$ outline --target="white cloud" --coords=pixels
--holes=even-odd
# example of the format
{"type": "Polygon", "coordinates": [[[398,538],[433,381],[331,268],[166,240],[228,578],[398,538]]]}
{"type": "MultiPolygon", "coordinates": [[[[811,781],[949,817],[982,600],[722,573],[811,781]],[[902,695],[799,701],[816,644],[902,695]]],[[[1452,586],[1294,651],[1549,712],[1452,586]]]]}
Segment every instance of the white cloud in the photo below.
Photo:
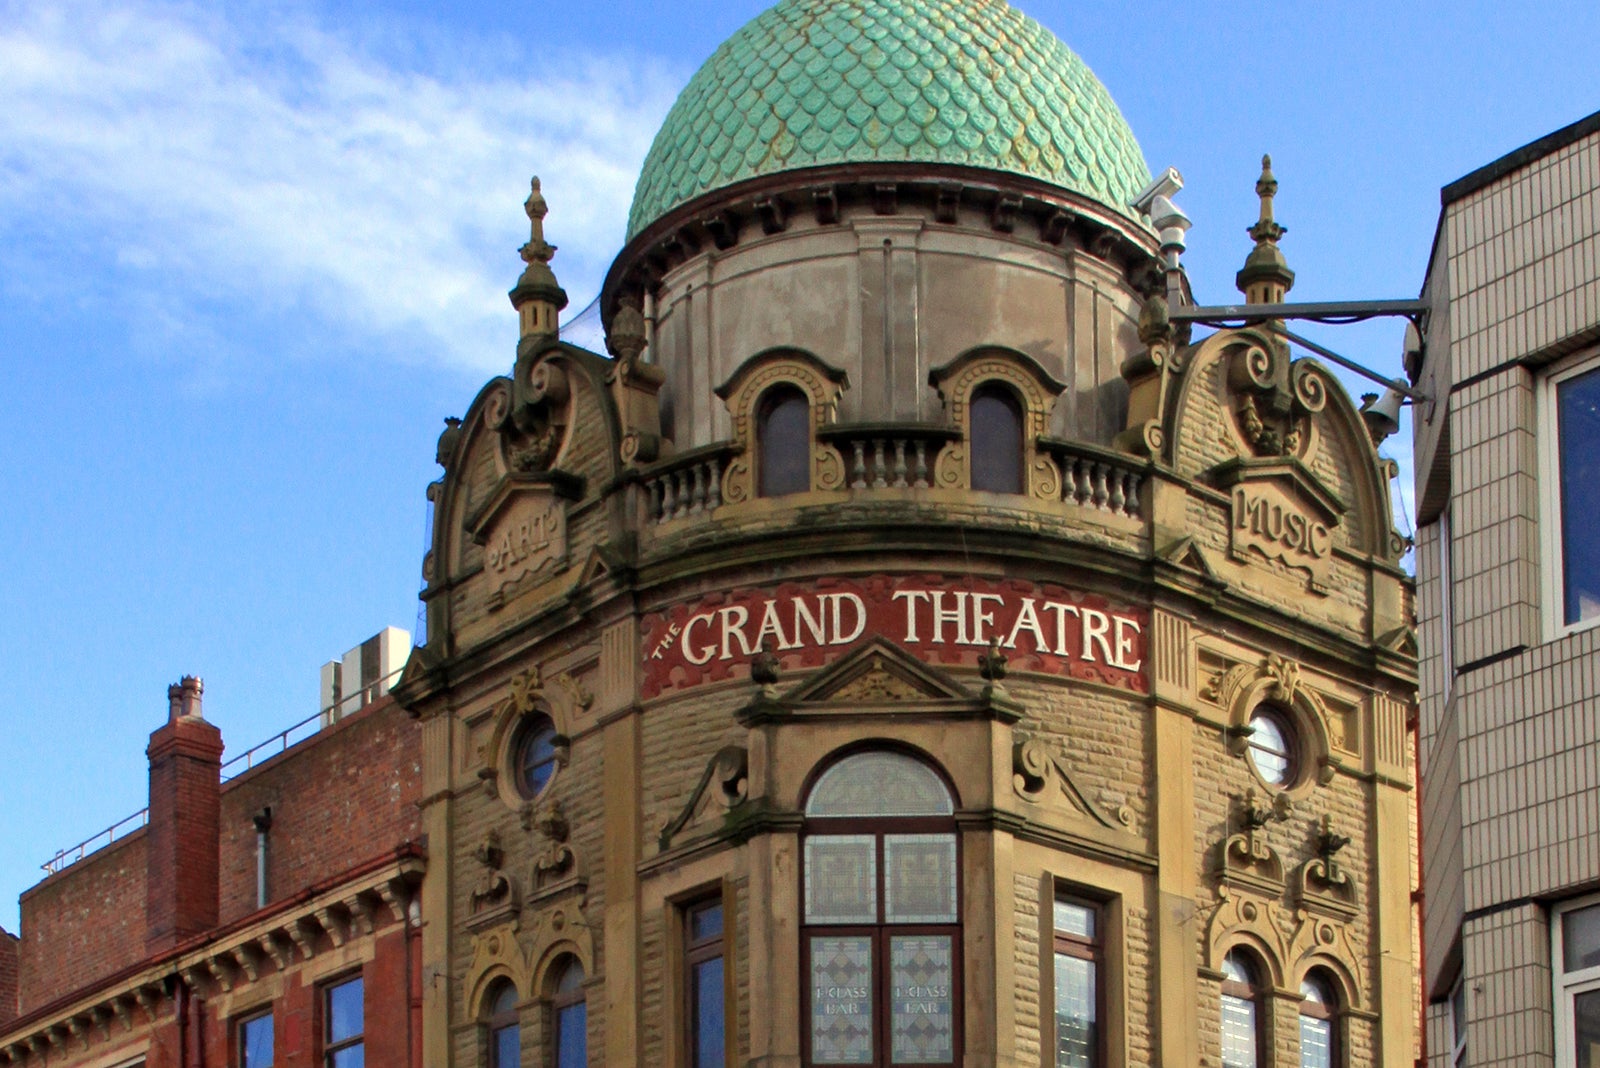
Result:
{"type": "Polygon", "coordinates": [[[303,18],[236,20],[158,3],[0,6],[0,231],[8,236],[10,269],[71,264],[76,285],[95,286],[100,272],[116,271],[117,284],[160,290],[165,303],[191,296],[195,316],[216,315],[215,303],[305,309],[336,328],[417,339],[415,357],[440,359],[475,370],[497,370],[507,363],[516,327],[504,295],[521,267],[514,250],[527,236],[521,206],[530,173],[540,172],[551,208],[548,236],[563,249],[555,265],[574,301],[592,295],[620,241],[637,168],[676,88],[675,79],[596,59],[520,76],[402,70],[303,18]],[[64,246],[88,251],[88,261],[59,255],[64,246]]]}

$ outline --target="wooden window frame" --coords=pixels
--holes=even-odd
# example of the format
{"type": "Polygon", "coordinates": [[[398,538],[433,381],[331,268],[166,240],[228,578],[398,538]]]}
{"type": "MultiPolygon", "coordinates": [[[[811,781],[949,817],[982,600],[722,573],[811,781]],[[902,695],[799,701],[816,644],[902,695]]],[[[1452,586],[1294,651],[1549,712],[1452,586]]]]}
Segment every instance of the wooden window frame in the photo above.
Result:
{"type": "Polygon", "coordinates": [[[683,993],[681,1014],[683,1039],[682,1062],[687,1068],[706,1068],[696,1063],[699,1033],[699,1016],[696,998],[695,969],[697,965],[713,959],[721,959],[723,966],[723,988],[720,994],[722,1000],[724,1065],[728,1064],[730,1048],[728,1025],[730,1015],[729,991],[728,926],[729,920],[726,897],[720,891],[695,898],[680,907],[682,959],[681,977],[683,993]],[[721,927],[717,934],[696,940],[693,935],[694,916],[715,906],[722,911],[721,927]]]}
{"type": "MultiPolygon", "coordinates": [[[[1059,888],[1051,898],[1052,952],[1088,960],[1095,965],[1094,982],[1095,1032],[1091,1068],[1103,1068],[1108,1064],[1106,1024],[1108,1010],[1106,973],[1105,930],[1106,904],[1059,888]],[[1090,939],[1060,930],[1054,923],[1054,905],[1057,901],[1088,909],[1093,916],[1094,937],[1090,939]]],[[[1050,995],[1053,1047],[1050,1064],[1058,1063],[1060,1039],[1054,1022],[1056,1015],[1054,981],[1050,995]]]]}
{"type": "Polygon", "coordinates": [[[521,1044],[521,1014],[517,1006],[517,1000],[520,996],[515,984],[508,978],[501,978],[494,981],[484,999],[484,1005],[491,1010],[484,1020],[485,1033],[487,1037],[487,1052],[486,1061],[491,1068],[520,1068],[520,1065],[501,1065],[498,1060],[496,1036],[508,1027],[517,1027],[519,1048],[521,1044]],[[514,999],[511,1009],[495,1014],[492,1009],[500,991],[505,989],[511,990],[514,999]]]}
{"type": "Polygon", "coordinates": [[[870,939],[873,966],[872,1003],[873,1055],[870,1068],[962,1068],[964,1036],[964,933],[963,846],[953,814],[924,816],[807,816],[800,842],[799,886],[801,951],[800,960],[802,1065],[806,1068],[835,1068],[831,1061],[821,1065],[813,1059],[811,946],[813,937],[865,937],[870,939]],[[888,962],[892,936],[943,935],[951,939],[952,1060],[948,1062],[893,1062],[888,962]],[[877,922],[872,924],[814,925],[806,923],[805,841],[815,835],[870,835],[874,836],[877,922]],[[896,834],[951,834],[955,844],[955,924],[902,924],[886,922],[886,839],[896,834]]]}
{"type": "MultiPolygon", "coordinates": [[[[1334,1068],[1344,1065],[1344,1038],[1342,1032],[1342,1022],[1344,1018],[1342,992],[1338,983],[1320,969],[1311,969],[1301,983],[1314,983],[1321,987],[1327,999],[1321,1003],[1308,1000],[1302,995],[1298,1008],[1298,1016],[1326,1021],[1329,1026],[1329,1059],[1334,1068]]],[[[1304,1068],[1304,1053],[1302,1049],[1300,1060],[1304,1068]]]]}
{"type": "Polygon", "coordinates": [[[321,1048],[319,1062],[325,1068],[333,1068],[335,1056],[346,1050],[360,1046],[364,1048],[365,1036],[365,993],[364,974],[358,971],[334,977],[318,986],[318,1003],[322,1018],[318,1033],[321,1040],[321,1048]],[[357,982],[361,985],[362,1027],[356,1035],[335,1041],[331,1037],[333,1018],[331,1002],[334,991],[357,982]]]}
{"type": "Polygon", "coordinates": [[[1242,983],[1226,978],[1226,973],[1219,986],[1222,998],[1232,997],[1248,1002],[1253,1006],[1255,1037],[1255,1064],[1250,1068],[1263,1068],[1271,1063],[1270,1035],[1268,1034],[1266,1017],[1269,1010],[1269,1002],[1262,996],[1267,990],[1260,985],[1265,966],[1257,954],[1239,947],[1228,950],[1227,958],[1237,954],[1244,963],[1244,970],[1252,976],[1251,983],[1242,983]]]}
{"type": "Polygon", "coordinates": [[[234,1018],[233,1027],[235,1054],[232,1064],[245,1068],[246,1044],[244,1038],[244,1029],[249,1025],[265,1019],[273,1033],[273,1060],[268,1066],[250,1066],[250,1068],[271,1068],[279,1062],[276,1053],[276,1038],[274,1012],[271,1006],[255,1008],[234,1018]]]}

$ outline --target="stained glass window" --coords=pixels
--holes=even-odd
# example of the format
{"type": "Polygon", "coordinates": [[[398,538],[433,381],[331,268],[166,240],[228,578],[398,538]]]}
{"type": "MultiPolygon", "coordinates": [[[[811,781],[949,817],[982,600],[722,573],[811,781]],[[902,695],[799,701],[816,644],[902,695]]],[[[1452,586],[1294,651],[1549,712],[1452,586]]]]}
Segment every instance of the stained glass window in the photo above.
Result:
{"type": "Polygon", "coordinates": [[[936,772],[911,757],[892,752],[867,752],[844,758],[827,770],[817,782],[808,800],[806,815],[813,817],[891,817],[953,814],[954,806],[949,792],[936,772]]]}
{"type": "Polygon", "coordinates": [[[804,936],[808,962],[809,1064],[954,1065],[959,1058],[960,864],[952,795],[937,772],[910,756],[880,751],[854,754],[831,766],[818,779],[805,806],[808,819],[803,839],[804,936]]]}
{"type": "Polygon", "coordinates": [[[884,836],[885,868],[885,923],[943,924],[956,922],[957,873],[956,868],[956,843],[954,834],[906,834],[884,836]]]}
{"type": "Polygon", "coordinates": [[[952,1062],[954,1054],[954,999],[951,937],[947,935],[925,936],[896,935],[890,938],[890,1015],[892,1062],[898,1064],[943,1064],[952,1062]]]}
{"type": "Polygon", "coordinates": [[[877,897],[876,836],[859,835],[814,835],[807,838],[805,844],[805,903],[807,923],[835,925],[877,923],[877,897]]]}
{"type": "Polygon", "coordinates": [[[873,1002],[873,938],[866,936],[842,937],[813,937],[810,942],[812,1061],[824,1064],[870,1064],[873,1060],[872,1006],[873,1002]]]}

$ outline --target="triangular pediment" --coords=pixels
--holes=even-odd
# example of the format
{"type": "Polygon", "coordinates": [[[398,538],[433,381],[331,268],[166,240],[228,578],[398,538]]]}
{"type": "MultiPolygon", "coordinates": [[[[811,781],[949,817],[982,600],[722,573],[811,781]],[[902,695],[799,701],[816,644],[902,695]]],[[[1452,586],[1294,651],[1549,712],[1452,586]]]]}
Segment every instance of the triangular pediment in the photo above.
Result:
{"type": "Polygon", "coordinates": [[[806,705],[831,704],[871,705],[936,701],[972,702],[976,696],[947,673],[916,658],[894,643],[880,636],[871,639],[785,695],[784,704],[797,709],[806,705]]]}
{"type": "Polygon", "coordinates": [[[1223,579],[1212,564],[1208,557],[1192,536],[1187,535],[1176,540],[1158,552],[1159,556],[1169,564],[1198,573],[1214,583],[1222,583],[1223,579]]]}

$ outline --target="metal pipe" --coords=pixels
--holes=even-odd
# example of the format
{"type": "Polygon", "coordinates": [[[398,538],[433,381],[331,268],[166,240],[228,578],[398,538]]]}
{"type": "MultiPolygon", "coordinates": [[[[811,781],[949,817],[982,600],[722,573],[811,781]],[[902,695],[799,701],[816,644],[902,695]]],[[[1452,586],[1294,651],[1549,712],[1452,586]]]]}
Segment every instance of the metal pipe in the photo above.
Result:
{"type": "Polygon", "coordinates": [[[268,805],[252,817],[256,833],[256,908],[264,908],[268,903],[268,833],[272,824],[272,809],[268,805]]]}
{"type": "Polygon", "coordinates": [[[1278,332],[1290,341],[1349,370],[1395,391],[1415,402],[1431,403],[1433,399],[1430,395],[1417,390],[1401,380],[1387,378],[1323,346],[1290,331],[1279,322],[1268,323],[1268,328],[1278,332]]]}

